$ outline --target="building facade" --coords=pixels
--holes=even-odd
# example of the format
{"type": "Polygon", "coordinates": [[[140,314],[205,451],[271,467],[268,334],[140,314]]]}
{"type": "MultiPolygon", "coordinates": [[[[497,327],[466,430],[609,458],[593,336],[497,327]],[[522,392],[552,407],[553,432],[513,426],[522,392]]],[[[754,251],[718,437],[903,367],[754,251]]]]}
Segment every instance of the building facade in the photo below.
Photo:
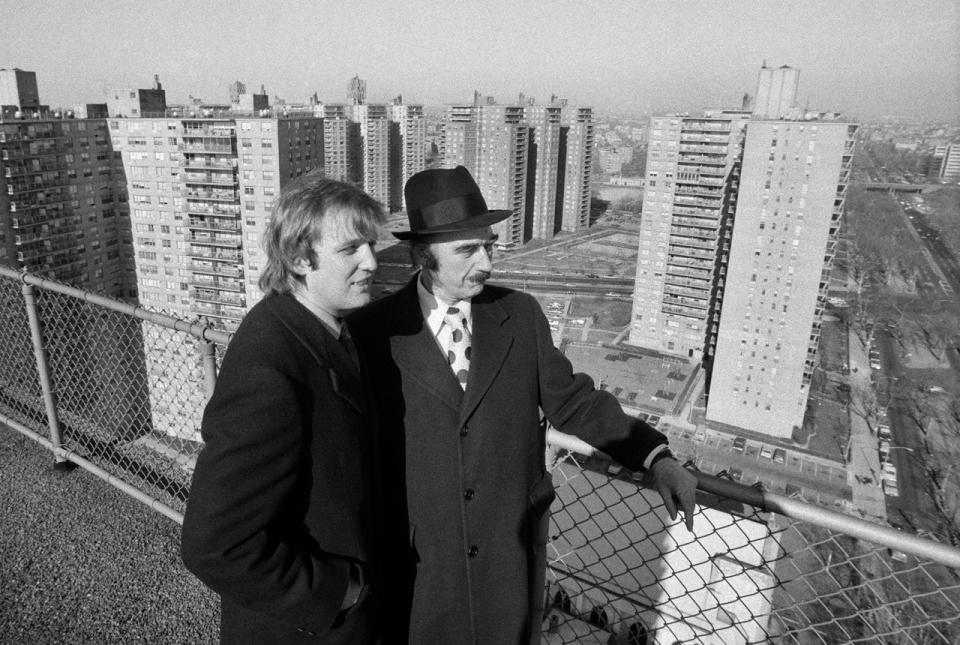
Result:
{"type": "Polygon", "coordinates": [[[736,194],[736,170],[739,162],[742,134],[746,119],[745,115],[720,115],[697,117],[673,116],[653,117],[650,122],[645,191],[641,216],[636,276],[629,343],[699,360],[712,353],[719,304],[722,300],[723,281],[733,205],[736,194]]]}
{"type": "Polygon", "coordinates": [[[0,106],[14,106],[23,112],[41,110],[37,81],[35,72],[22,70],[18,68],[11,69],[0,69],[0,106]]]}
{"type": "Polygon", "coordinates": [[[560,167],[561,123],[561,105],[530,105],[524,107],[523,117],[528,129],[528,147],[526,209],[523,242],[533,239],[552,239],[559,229],[558,178],[560,167]]]}
{"type": "Polygon", "coordinates": [[[822,318],[853,156],[857,125],[845,122],[815,121],[751,120],[747,127],[716,351],[712,366],[706,418],[787,439],[802,424],[817,354],[822,318]]]}
{"type": "Polygon", "coordinates": [[[960,144],[953,143],[946,146],[941,163],[938,175],[940,181],[947,183],[960,181],[960,144]]]}
{"type": "Polygon", "coordinates": [[[346,113],[349,119],[355,123],[359,148],[354,160],[359,166],[352,175],[361,179],[358,183],[367,193],[381,204],[386,210],[389,206],[391,197],[390,186],[391,173],[390,168],[390,136],[391,124],[388,118],[388,106],[381,104],[357,104],[346,106],[346,113]]]}
{"type": "Polygon", "coordinates": [[[771,68],[764,65],[760,70],[758,74],[757,90],[755,95],[753,113],[758,117],[771,119],[790,118],[796,116],[796,99],[799,81],[799,70],[785,65],[778,68],[771,68]]]}
{"type": "Polygon", "coordinates": [[[561,165],[558,174],[558,198],[560,230],[574,232],[586,229],[590,224],[590,206],[591,184],[595,147],[595,128],[592,108],[581,106],[569,106],[564,104],[561,111],[561,134],[559,156],[561,165]]]}
{"type": "Polygon", "coordinates": [[[130,299],[136,296],[128,208],[122,162],[113,152],[105,119],[40,118],[0,120],[0,262],[109,296],[130,299]]]}
{"type": "Polygon", "coordinates": [[[323,165],[323,129],[319,118],[304,115],[292,117],[172,118],[113,119],[109,121],[114,144],[122,153],[130,195],[137,277],[142,305],[187,317],[195,317],[226,330],[234,330],[247,310],[262,297],[258,284],[264,261],[261,240],[275,200],[285,182],[323,165]]]}
{"type": "Polygon", "coordinates": [[[426,168],[426,122],[422,105],[408,105],[396,102],[389,106],[390,138],[390,157],[389,161],[390,175],[390,198],[389,205],[391,213],[405,209],[403,190],[407,180],[413,175],[426,168]]]}

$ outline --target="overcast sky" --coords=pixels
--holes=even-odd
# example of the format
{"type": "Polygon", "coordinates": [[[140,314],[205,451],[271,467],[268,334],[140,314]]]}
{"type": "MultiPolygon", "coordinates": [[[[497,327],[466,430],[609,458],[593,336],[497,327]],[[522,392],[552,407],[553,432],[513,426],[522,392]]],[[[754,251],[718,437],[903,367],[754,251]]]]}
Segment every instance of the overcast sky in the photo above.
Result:
{"type": "Polygon", "coordinates": [[[951,120],[960,119],[960,4],[955,0],[684,0],[479,0],[352,0],[348,1],[144,0],[27,1],[0,0],[0,67],[36,71],[42,102],[55,106],[102,101],[106,87],[149,87],[158,73],[170,103],[184,102],[190,94],[211,102],[228,102],[227,84],[239,78],[253,91],[264,84],[268,93],[298,103],[316,91],[322,101],[344,101],[348,80],[357,73],[367,82],[368,101],[383,101],[402,93],[406,101],[430,106],[471,99],[474,89],[505,103],[521,93],[546,101],[553,94],[604,111],[651,112],[739,105],[743,92],[754,92],[759,67],[788,65],[801,69],[799,98],[812,109],[868,118],[889,114],[951,120]]]}

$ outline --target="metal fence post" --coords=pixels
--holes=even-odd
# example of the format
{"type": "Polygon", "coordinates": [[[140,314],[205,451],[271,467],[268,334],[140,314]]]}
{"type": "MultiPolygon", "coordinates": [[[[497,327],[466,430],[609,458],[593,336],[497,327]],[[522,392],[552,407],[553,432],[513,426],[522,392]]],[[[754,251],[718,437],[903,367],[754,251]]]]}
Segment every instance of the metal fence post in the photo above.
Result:
{"type": "Polygon", "coordinates": [[[59,451],[62,447],[61,430],[57,411],[56,396],[51,382],[40,322],[37,310],[34,287],[25,283],[22,287],[31,333],[39,379],[42,390],[50,437],[55,459],[54,468],[61,469],[69,467],[70,462],[59,456],[59,451]]]}
{"type": "Polygon", "coordinates": [[[215,342],[208,340],[201,344],[201,357],[203,365],[205,393],[208,400],[212,396],[217,380],[217,368],[215,354],[215,342]]]}

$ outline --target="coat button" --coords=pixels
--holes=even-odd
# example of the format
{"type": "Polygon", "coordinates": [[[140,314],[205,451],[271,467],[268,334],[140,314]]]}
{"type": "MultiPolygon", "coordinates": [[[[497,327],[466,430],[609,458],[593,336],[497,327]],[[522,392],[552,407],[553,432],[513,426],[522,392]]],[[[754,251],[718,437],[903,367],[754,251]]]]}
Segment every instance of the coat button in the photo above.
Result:
{"type": "Polygon", "coordinates": [[[468,549],[468,554],[467,552],[468,557],[473,558],[475,558],[478,554],[479,549],[475,544],[468,549]]]}
{"type": "Polygon", "coordinates": [[[473,499],[475,496],[475,490],[471,488],[469,488],[464,491],[463,495],[464,499],[468,501],[473,499]]]}

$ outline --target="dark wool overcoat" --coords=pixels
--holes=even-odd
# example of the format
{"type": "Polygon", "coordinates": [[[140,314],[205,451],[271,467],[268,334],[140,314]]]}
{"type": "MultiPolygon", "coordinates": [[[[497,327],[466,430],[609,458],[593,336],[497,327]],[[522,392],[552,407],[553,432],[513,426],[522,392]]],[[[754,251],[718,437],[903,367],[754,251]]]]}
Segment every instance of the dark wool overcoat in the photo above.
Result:
{"type": "Polygon", "coordinates": [[[201,431],[205,444],[197,460],[182,531],[182,557],[188,568],[222,597],[221,643],[374,643],[383,622],[377,612],[375,595],[366,588],[354,609],[341,613],[352,562],[369,572],[375,519],[373,407],[366,402],[359,371],[347,352],[319,320],[290,295],[268,296],[248,312],[228,347],[214,393],[205,410],[201,431]]]}
{"type": "Polygon", "coordinates": [[[550,474],[545,470],[545,425],[541,423],[540,410],[558,430],[578,436],[633,469],[639,469],[648,453],[666,437],[624,412],[612,394],[596,390],[586,374],[574,374],[570,362],[554,347],[548,323],[537,301],[529,295],[489,285],[472,302],[472,351],[467,390],[462,392],[420,311],[415,277],[405,288],[355,313],[350,322],[377,396],[381,427],[382,471],[395,495],[391,502],[394,567],[389,606],[399,614],[390,618],[388,632],[408,618],[408,641],[416,645],[455,644],[508,645],[539,642],[543,613],[548,515],[554,492],[550,474]]]}

